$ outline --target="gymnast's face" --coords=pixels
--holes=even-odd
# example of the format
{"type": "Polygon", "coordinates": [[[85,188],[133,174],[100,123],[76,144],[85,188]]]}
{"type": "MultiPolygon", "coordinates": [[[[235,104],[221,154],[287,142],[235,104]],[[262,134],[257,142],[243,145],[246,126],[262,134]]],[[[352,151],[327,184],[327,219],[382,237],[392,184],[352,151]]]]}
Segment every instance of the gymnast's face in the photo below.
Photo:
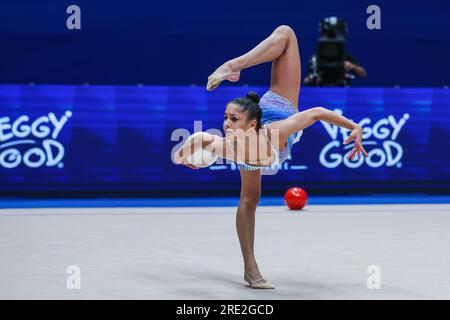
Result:
{"type": "Polygon", "coordinates": [[[246,112],[242,112],[241,108],[238,104],[229,103],[226,108],[224,115],[223,128],[225,132],[230,131],[234,131],[238,129],[241,129],[245,131],[252,127],[256,127],[256,120],[248,121],[248,117],[246,112]]]}

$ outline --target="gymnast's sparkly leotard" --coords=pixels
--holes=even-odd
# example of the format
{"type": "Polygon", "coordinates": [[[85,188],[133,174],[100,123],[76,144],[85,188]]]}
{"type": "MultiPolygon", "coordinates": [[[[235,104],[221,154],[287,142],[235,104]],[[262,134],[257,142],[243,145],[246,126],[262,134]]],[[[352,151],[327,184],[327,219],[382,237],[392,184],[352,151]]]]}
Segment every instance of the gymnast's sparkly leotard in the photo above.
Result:
{"type": "MultiPolygon", "coordinates": [[[[268,90],[261,98],[259,104],[262,110],[262,117],[261,122],[263,127],[272,122],[283,120],[298,112],[297,110],[289,100],[272,91],[268,90]]],[[[282,163],[289,157],[292,146],[297,142],[298,142],[304,130],[302,130],[289,136],[286,147],[281,150],[276,150],[272,143],[270,143],[271,147],[275,154],[275,158],[271,166],[257,166],[248,164],[241,160],[236,152],[237,164],[239,168],[248,171],[260,170],[267,167],[281,166],[282,163]]]]}

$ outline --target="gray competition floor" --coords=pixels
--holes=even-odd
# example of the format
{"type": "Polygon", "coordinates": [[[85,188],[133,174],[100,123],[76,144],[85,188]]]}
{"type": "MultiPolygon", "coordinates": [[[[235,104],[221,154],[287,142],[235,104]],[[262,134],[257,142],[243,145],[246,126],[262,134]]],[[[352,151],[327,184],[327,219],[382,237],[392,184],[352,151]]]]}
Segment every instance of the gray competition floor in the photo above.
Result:
{"type": "Polygon", "coordinates": [[[276,286],[276,290],[256,290],[248,288],[242,279],[243,269],[240,250],[235,228],[235,207],[187,208],[111,208],[35,209],[0,210],[0,299],[347,299],[450,299],[450,205],[438,204],[416,205],[311,205],[300,213],[294,213],[282,207],[260,207],[257,212],[256,233],[256,254],[261,272],[276,286]],[[79,275],[80,289],[68,289],[67,281],[79,275]],[[68,266],[78,266],[79,270],[67,274],[68,266]],[[379,289],[369,289],[368,282],[370,288],[379,283],[379,289]]]}

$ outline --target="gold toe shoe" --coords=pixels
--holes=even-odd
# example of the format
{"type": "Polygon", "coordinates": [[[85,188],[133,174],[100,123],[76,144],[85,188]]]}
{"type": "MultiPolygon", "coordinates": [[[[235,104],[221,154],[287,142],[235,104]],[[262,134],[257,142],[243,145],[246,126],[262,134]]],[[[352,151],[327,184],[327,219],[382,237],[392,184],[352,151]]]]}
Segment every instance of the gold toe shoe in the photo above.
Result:
{"type": "Polygon", "coordinates": [[[211,91],[218,87],[224,80],[227,80],[232,82],[236,82],[238,81],[240,76],[240,72],[234,72],[226,74],[222,74],[218,72],[213,72],[208,78],[208,82],[206,88],[209,91],[211,91]]]}
{"type": "Polygon", "coordinates": [[[245,272],[244,274],[244,280],[248,283],[251,288],[258,289],[275,289],[275,287],[269,282],[265,279],[261,277],[261,278],[254,280],[252,280],[245,272]]]}

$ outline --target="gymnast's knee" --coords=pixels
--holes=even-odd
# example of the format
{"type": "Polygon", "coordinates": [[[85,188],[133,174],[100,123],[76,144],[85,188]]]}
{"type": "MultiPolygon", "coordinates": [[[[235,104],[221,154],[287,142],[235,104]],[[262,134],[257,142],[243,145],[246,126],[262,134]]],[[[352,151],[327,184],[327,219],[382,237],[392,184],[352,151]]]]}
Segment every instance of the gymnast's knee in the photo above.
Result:
{"type": "Polygon", "coordinates": [[[260,194],[256,194],[254,195],[241,197],[239,205],[247,208],[252,209],[256,208],[260,200],[260,194]]]}
{"type": "Polygon", "coordinates": [[[295,32],[294,31],[290,26],[286,25],[281,25],[275,29],[274,33],[284,36],[287,38],[295,36],[295,32]]]}

